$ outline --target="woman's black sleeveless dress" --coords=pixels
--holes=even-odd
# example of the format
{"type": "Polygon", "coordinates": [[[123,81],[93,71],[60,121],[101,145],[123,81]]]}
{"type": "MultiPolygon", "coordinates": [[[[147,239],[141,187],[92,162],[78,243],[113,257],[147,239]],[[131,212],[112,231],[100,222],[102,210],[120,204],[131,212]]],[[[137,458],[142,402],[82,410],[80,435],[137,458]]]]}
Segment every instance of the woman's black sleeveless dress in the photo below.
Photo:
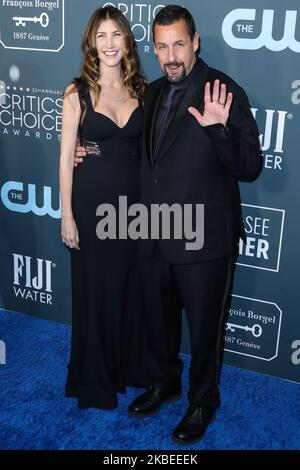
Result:
{"type": "Polygon", "coordinates": [[[143,108],[141,104],[134,110],[125,126],[121,129],[109,117],[94,111],[88,88],[82,85],[78,89],[80,99],[85,102],[85,114],[79,130],[81,140],[85,147],[88,155],[81,164],[74,168],[72,199],[73,215],[78,228],[80,250],[71,249],[72,309],[72,330],[71,351],[65,392],[66,396],[78,398],[79,408],[94,407],[112,410],[117,404],[117,393],[126,393],[125,386],[145,386],[143,376],[144,370],[142,362],[143,352],[143,320],[142,297],[138,267],[137,241],[129,239],[99,239],[96,233],[96,227],[101,218],[95,214],[99,204],[110,204],[116,209],[116,219],[118,219],[119,196],[127,196],[127,207],[140,201],[140,177],[139,142],[143,128],[143,108]]]}

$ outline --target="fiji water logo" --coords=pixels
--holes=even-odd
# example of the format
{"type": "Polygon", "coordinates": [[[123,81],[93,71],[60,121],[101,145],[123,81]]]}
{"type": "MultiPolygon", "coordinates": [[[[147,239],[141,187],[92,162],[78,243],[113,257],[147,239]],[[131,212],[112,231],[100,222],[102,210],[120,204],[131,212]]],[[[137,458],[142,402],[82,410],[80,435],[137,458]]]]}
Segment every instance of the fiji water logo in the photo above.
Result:
{"type": "Polygon", "coordinates": [[[60,200],[58,209],[53,209],[52,204],[52,188],[48,186],[44,186],[42,191],[41,204],[37,204],[37,188],[35,184],[28,184],[25,192],[23,182],[9,181],[1,187],[1,200],[6,208],[12,211],[22,213],[27,213],[31,212],[38,216],[43,216],[48,215],[55,219],[59,219],[61,217],[61,213],[60,200]]]}
{"type": "Polygon", "coordinates": [[[52,270],[57,265],[50,260],[39,258],[34,259],[30,256],[27,256],[20,254],[13,253],[13,286],[15,297],[45,304],[52,305],[52,270]]]}
{"type": "Polygon", "coordinates": [[[264,159],[264,167],[275,170],[282,170],[284,163],[284,153],[285,133],[287,122],[293,118],[293,114],[287,111],[270,109],[260,110],[257,108],[252,108],[251,110],[254,118],[256,119],[258,127],[262,132],[260,133],[259,138],[264,159]]]}
{"type": "MultiPolygon", "coordinates": [[[[265,111],[264,129],[263,133],[259,135],[262,151],[270,150],[272,137],[273,133],[275,138],[274,143],[274,152],[283,153],[283,144],[286,119],[288,112],[286,111],[279,111],[267,109],[265,111]]],[[[257,108],[250,108],[254,118],[258,119],[257,108]]]]}
{"type": "Polygon", "coordinates": [[[300,54],[300,42],[295,39],[297,18],[298,11],[294,10],[287,10],[285,17],[284,31],[281,39],[273,39],[274,10],[263,10],[260,34],[256,37],[248,37],[254,35],[254,30],[257,12],[256,9],[241,9],[231,10],[224,19],[222,26],[222,34],[224,39],[229,46],[236,49],[256,50],[265,47],[270,50],[276,52],[288,49],[300,54]]]}

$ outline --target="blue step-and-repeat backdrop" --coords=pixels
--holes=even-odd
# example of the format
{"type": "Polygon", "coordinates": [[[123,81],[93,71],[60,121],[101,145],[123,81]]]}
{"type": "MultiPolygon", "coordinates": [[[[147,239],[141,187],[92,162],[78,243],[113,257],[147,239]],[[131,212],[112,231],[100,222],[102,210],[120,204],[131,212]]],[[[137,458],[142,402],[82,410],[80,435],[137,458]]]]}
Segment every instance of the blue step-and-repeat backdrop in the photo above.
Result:
{"type": "MultiPolygon", "coordinates": [[[[246,90],[259,128],[264,167],[257,182],[241,184],[242,203],[247,239],[247,244],[241,242],[230,309],[226,326],[225,363],[300,382],[300,286],[299,211],[300,163],[299,153],[300,131],[300,0],[194,0],[172,1],[188,8],[194,16],[201,39],[201,56],[210,65],[227,73],[246,90]]],[[[0,0],[0,218],[0,308],[63,322],[70,322],[70,277],[69,254],[62,244],[60,234],[60,209],[58,179],[62,102],[62,92],[73,76],[78,75],[81,58],[80,45],[84,29],[92,12],[100,6],[111,4],[121,9],[130,22],[137,41],[144,72],[149,80],[159,77],[161,73],[153,52],[151,25],[155,14],[166,4],[156,0],[111,2],[72,0],[41,1],[37,0],[0,0]]],[[[189,352],[187,328],[185,324],[182,351],[189,352]]]]}

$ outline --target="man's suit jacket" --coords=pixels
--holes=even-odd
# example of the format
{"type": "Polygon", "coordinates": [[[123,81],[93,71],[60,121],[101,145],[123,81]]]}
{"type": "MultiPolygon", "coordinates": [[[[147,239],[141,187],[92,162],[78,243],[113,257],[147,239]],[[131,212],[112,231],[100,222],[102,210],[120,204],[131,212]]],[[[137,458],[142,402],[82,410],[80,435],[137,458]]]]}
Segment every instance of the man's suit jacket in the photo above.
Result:
{"type": "Polygon", "coordinates": [[[146,90],[144,101],[145,123],[141,168],[141,202],[147,206],[149,211],[152,204],[204,204],[204,247],[196,251],[186,251],[185,243],[189,240],[163,239],[156,241],[149,239],[140,241],[140,250],[143,256],[153,257],[155,244],[159,242],[159,250],[172,263],[194,263],[233,255],[237,253],[238,240],[243,234],[238,179],[250,180],[255,178],[261,169],[261,158],[256,124],[250,110],[247,97],[241,87],[225,74],[207,66],[199,57],[192,71],[191,81],[166,132],[158,154],[154,162],[153,147],[153,132],[161,95],[168,79],[163,77],[151,83],[146,90]],[[188,106],[193,106],[203,112],[204,106],[204,87],[207,80],[212,84],[216,78],[227,85],[227,92],[233,92],[233,102],[228,123],[228,132],[221,126],[201,127],[194,117],[188,111],[188,106]]]}

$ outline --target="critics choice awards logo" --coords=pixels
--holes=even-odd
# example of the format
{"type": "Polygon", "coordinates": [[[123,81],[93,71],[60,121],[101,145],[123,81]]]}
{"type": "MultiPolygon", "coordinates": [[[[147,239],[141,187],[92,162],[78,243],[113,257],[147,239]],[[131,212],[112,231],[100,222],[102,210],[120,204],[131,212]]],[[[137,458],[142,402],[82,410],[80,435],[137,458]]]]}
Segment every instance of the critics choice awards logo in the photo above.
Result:
{"type": "Polygon", "coordinates": [[[47,141],[60,141],[62,120],[62,110],[63,102],[61,90],[32,87],[24,87],[20,85],[10,85],[0,82],[0,127],[2,136],[6,136],[23,137],[47,141]]]}
{"type": "Polygon", "coordinates": [[[104,2],[100,5],[104,7],[110,5],[116,7],[125,15],[131,26],[132,31],[138,44],[144,53],[149,53],[152,51],[152,47],[150,52],[150,45],[152,46],[152,24],[157,13],[166,5],[159,2],[153,4],[141,3],[132,3],[123,1],[125,2],[104,2]]]}
{"type": "Polygon", "coordinates": [[[0,41],[3,47],[7,49],[13,49],[39,51],[46,51],[57,52],[64,46],[64,0],[49,1],[35,0],[0,0],[0,26],[1,30],[0,37],[0,41]]]}

